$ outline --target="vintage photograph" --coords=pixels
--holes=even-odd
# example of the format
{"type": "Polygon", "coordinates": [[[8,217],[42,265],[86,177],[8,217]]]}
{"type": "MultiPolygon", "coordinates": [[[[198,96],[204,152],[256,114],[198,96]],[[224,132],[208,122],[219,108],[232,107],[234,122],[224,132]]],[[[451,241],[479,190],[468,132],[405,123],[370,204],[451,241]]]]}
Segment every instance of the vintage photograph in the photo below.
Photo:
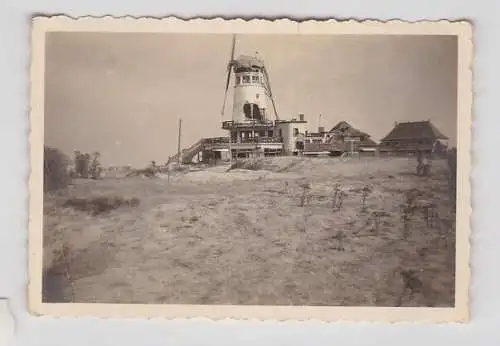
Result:
{"type": "Polygon", "coordinates": [[[30,236],[31,245],[39,239],[39,274],[40,303],[240,306],[434,308],[455,308],[457,303],[457,273],[465,262],[457,255],[457,243],[468,249],[466,214],[460,239],[457,230],[458,217],[467,211],[469,200],[458,201],[462,187],[468,191],[468,171],[458,173],[462,150],[469,151],[468,134],[462,140],[459,135],[470,130],[470,104],[465,107],[460,120],[460,70],[465,69],[460,58],[461,37],[451,24],[443,33],[360,33],[268,33],[247,31],[179,32],[134,30],[84,30],[81,24],[77,30],[45,30],[42,43],[32,43],[43,51],[38,118],[31,118],[33,131],[39,129],[41,165],[32,167],[39,175],[39,231],[40,236],[30,236]]]}

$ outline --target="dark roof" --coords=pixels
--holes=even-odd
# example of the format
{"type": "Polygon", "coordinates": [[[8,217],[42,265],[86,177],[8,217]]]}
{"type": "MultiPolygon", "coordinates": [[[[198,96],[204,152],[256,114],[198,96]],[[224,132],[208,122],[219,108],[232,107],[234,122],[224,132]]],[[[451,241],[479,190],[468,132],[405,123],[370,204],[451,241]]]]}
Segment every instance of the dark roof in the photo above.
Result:
{"type": "Polygon", "coordinates": [[[334,132],[341,131],[342,127],[346,129],[342,132],[350,136],[364,136],[371,137],[366,133],[361,131],[353,127],[345,121],[340,121],[339,123],[332,128],[329,132],[334,132]]]}
{"type": "Polygon", "coordinates": [[[348,128],[344,133],[350,136],[368,136],[368,134],[357,129],[353,128],[348,128]]]}
{"type": "Polygon", "coordinates": [[[440,131],[429,121],[420,121],[418,122],[409,122],[397,123],[390,133],[381,140],[382,141],[398,140],[409,139],[449,139],[440,131]]]}
{"type": "Polygon", "coordinates": [[[370,138],[366,138],[358,144],[360,145],[358,146],[363,147],[377,147],[378,145],[377,143],[370,138]]]}
{"type": "Polygon", "coordinates": [[[237,59],[233,61],[234,70],[237,71],[243,69],[262,69],[264,66],[264,61],[261,59],[255,56],[250,56],[242,55],[237,58],[237,59]]]}
{"type": "Polygon", "coordinates": [[[333,132],[339,130],[340,130],[341,127],[345,127],[349,128],[353,127],[345,121],[341,121],[335,125],[329,132],[333,132]]]}

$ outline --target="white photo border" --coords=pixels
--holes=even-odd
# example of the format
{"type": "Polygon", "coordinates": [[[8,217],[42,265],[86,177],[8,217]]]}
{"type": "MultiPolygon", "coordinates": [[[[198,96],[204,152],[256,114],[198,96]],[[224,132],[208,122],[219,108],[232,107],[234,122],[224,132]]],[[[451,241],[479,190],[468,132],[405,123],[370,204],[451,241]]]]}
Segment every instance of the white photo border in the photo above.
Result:
{"type": "Polygon", "coordinates": [[[471,231],[471,146],[473,90],[472,85],[473,41],[473,25],[466,21],[429,21],[407,22],[398,20],[386,21],[326,20],[322,21],[310,20],[299,22],[286,19],[271,20],[259,19],[250,20],[236,19],[195,19],[185,20],[174,17],[160,19],[125,17],[116,18],[111,16],[70,18],[66,16],[34,17],[32,23],[30,81],[30,117],[29,236],[29,277],[28,290],[29,312],[36,315],[65,316],[79,317],[86,316],[109,318],[192,318],[203,317],[215,320],[224,319],[297,320],[385,322],[467,322],[469,318],[470,246],[469,240],[471,231]],[[45,40],[47,32],[123,32],[260,34],[371,35],[454,35],[458,36],[457,145],[458,158],[457,171],[457,198],[455,308],[400,307],[346,307],[286,306],[206,305],[111,304],[79,303],[42,303],[43,215],[43,179],[44,111],[45,40]]]}

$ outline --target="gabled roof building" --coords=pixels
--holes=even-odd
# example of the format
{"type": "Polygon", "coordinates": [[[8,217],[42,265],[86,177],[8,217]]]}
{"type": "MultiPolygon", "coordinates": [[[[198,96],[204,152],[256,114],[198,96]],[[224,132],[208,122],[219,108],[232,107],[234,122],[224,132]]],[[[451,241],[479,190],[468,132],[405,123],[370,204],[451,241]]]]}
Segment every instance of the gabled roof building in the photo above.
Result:
{"type": "Polygon", "coordinates": [[[425,151],[439,151],[447,146],[446,141],[449,139],[429,120],[425,121],[407,122],[396,123],[393,129],[381,140],[380,147],[380,151],[406,152],[425,151]]]}
{"type": "Polygon", "coordinates": [[[376,142],[372,140],[370,135],[360,130],[355,128],[345,121],[341,121],[329,131],[331,141],[338,146],[340,151],[348,151],[352,149],[354,151],[368,151],[375,150],[378,146],[376,142]]]}

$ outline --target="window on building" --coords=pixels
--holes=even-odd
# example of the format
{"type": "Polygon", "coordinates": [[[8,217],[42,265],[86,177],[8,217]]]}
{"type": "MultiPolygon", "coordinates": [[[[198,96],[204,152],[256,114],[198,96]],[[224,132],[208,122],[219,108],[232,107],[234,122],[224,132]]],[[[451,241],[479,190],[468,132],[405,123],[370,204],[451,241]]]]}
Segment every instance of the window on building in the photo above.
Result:
{"type": "Polygon", "coordinates": [[[298,128],[294,128],[293,131],[294,136],[298,136],[299,132],[299,129],[298,128]]]}
{"type": "Polygon", "coordinates": [[[259,83],[259,76],[254,76],[256,75],[252,76],[252,83],[259,83]]]}
{"type": "Polygon", "coordinates": [[[256,95],[256,99],[259,99],[259,96],[261,95],[257,94],[256,95]]]}
{"type": "Polygon", "coordinates": [[[246,75],[245,74],[242,78],[242,82],[245,84],[251,83],[250,82],[250,76],[246,75]]]}
{"type": "Polygon", "coordinates": [[[242,77],[238,76],[236,78],[236,85],[240,85],[241,83],[241,78],[242,77]]]}

